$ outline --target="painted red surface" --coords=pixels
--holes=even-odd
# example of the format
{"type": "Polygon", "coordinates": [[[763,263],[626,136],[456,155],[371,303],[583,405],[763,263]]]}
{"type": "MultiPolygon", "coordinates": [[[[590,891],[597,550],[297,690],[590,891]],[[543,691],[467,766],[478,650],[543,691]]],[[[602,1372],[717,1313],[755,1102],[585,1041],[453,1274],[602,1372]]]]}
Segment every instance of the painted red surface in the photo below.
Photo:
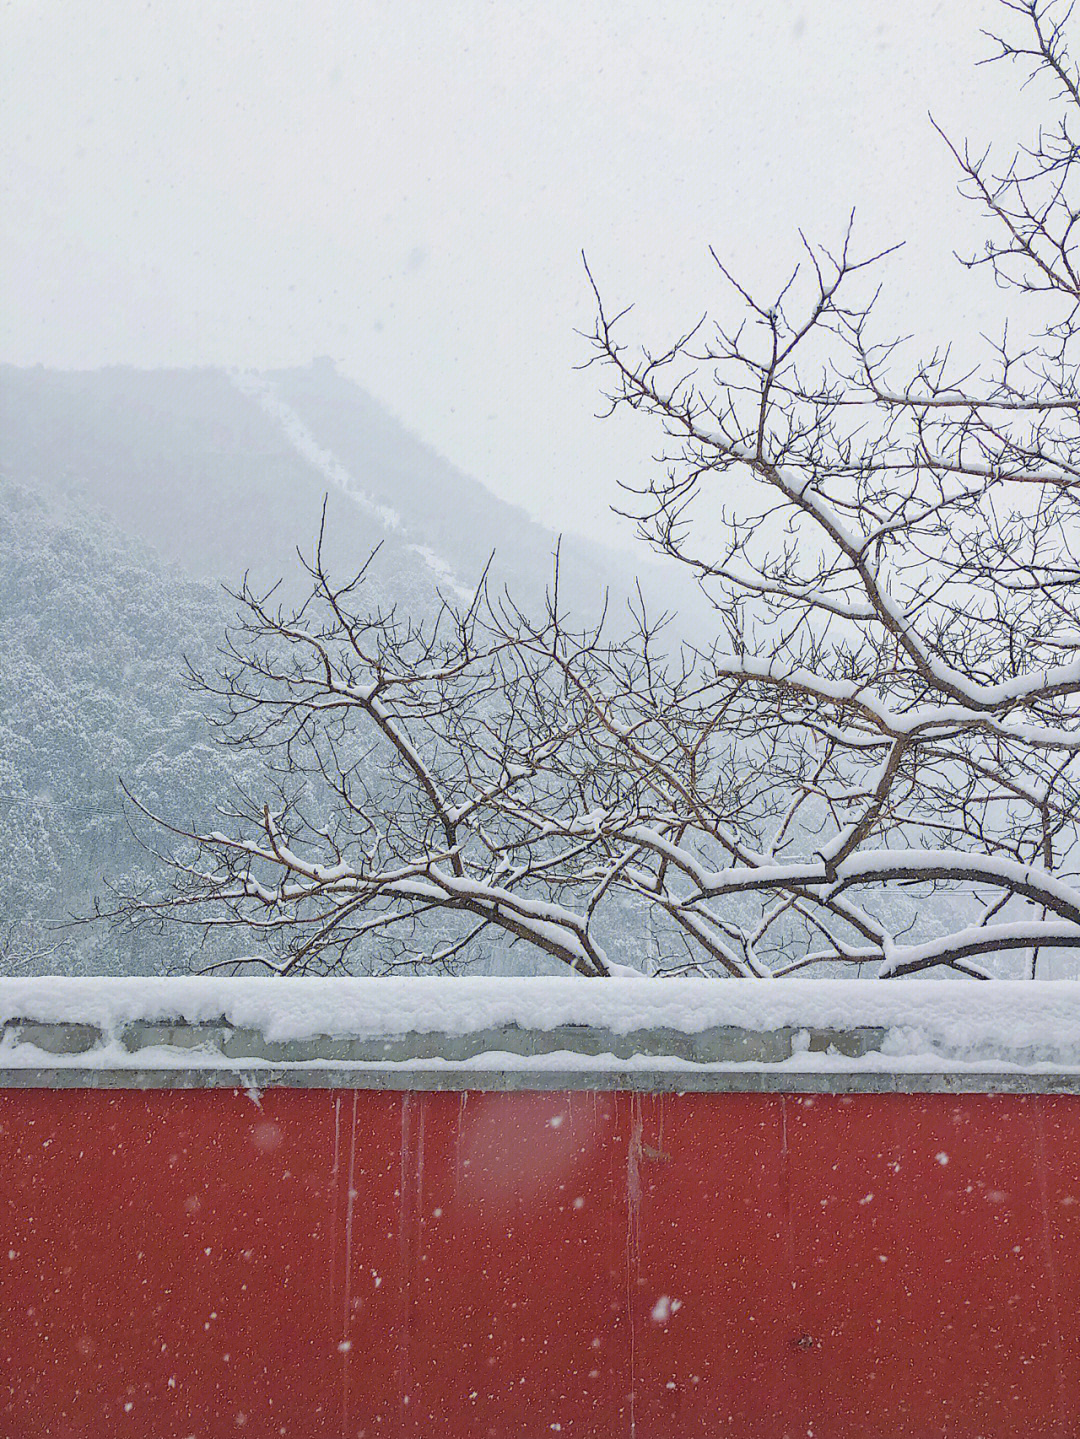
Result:
{"type": "Polygon", "coordinates": [[[0,1092],[0,1433],[7,1439],[272,1439],[581,1439],[1046,1439],[1080,1434],[1080,1099],[1061,1097],[439,1094],[271,1090],[258,1103],[236,1091],[40,1091],[0,1092]]]}

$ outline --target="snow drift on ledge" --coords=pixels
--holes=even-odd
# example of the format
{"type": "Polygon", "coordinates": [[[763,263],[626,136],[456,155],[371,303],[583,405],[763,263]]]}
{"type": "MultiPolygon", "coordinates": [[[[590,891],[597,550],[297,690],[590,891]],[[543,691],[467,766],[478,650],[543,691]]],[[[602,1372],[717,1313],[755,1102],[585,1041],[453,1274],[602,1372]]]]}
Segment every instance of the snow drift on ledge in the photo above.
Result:
{"type": "Polygon", "coordinates": [[[889,1031],[884,1051],[897,1057],[934,1052],[963,1059],[1080,1053],[1080,981],[992,982],[794,980],[751,982],[685,979],[463,978],[294,979],[234,978],[0,978],[0,1023],[90,1023],[110,1037],[132,1022],[224,1023],[261,1034],[268,1041],[305,1041],[322,1036],[382,1039],[415,1033],[460,1036],[511,1025],[540,1032],[577,1024],[623,1036],[646,1029],[695,1034],[720,1026],[757,1031],[785,1028],[839,1030],[872,1027],[889,1031]]]}

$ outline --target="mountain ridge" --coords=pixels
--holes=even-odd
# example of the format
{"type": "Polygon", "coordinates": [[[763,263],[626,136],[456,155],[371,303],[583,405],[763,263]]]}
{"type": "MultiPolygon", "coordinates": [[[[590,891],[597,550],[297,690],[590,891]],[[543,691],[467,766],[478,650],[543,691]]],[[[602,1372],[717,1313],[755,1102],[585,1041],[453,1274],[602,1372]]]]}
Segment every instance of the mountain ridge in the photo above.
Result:
{"type": "MultiPolygon", "coordinates": [[[[0,366],[0,462],[9,480],[70,495],[85,507],[100,508],[114,523],[196,577],[235,586],[246,571],[260,587],[284,578],[286,593],[299,578],[295,550],[310,551],[327,496],[327,559],[332,570],[351,570],[378,544],[384,552],[373,581],[390,598],[427,605],[440,587],[458,602],[471,592],[494,551],[492,577],[527,608],[540,605],[551,582],[558,543],[562,586],[570,611],[588,620],[599,616],[608,590],[617,597],[632,592],[641,566],[630,555],[573,535],[560,538],[462,472],[388,414],[374,399],[325,360],[304,367],[272,371],[201,369],[139,370],[126,367],[76,371],[0,366]],[[282,424],[287,409],[325,457],[321,465],[282,424]],[[334,465],[350,484],[338,483],[328,471],[334,465]]],[[[646,564],[649,601],[666,609],[673,581],[646,564]]],[[[700,603],[687,585],[681,603],[700,625],[700,603]]]]}

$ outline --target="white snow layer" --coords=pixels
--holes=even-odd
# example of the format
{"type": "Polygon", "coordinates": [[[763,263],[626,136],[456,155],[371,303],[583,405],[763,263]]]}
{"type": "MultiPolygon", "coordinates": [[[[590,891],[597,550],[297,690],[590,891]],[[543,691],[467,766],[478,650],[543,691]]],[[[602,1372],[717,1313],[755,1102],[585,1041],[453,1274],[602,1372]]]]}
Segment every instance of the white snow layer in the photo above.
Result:
{"type": "MultiPolygon", "coordinates": [[[[334,1037],[379,1040],[415,1033],[462,1036],[512,1025],[535,1032],[583,1024],[621,1036],[644,1030],[697,1034],[714,1028],[838,1030],[871,1027],[887,1031],[876,1062],[932,1055],[961,1062],[1080,1063],[1080,981],[750,981],[677,979],[487,978],[87,978],[0,978],[0,1023],[89,1023],[111,1038],[133,1021],[199,1024],[217,1021],[259,1033],[270,1042],[334,1037]]],[[[852,1061],[836,1055],[837,1065],[850,1069],[852,1061]]]]}

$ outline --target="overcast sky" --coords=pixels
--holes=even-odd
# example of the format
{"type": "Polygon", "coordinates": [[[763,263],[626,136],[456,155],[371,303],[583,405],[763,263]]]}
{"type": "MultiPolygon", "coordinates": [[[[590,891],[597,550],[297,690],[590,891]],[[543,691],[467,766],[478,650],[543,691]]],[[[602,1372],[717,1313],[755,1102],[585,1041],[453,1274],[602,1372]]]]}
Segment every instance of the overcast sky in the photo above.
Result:
{"type": "Polygon", "coordinates": [[[628,334],[658,342],[705,308],[726,309],[706,246],[752,280],[776,279],[791,264],[800,224],[821,241],[835,241],[853,204],[867,247],[905,238],[909,245],[887,273],[891,309],[906,328],[972,330],[993,319],[993,296],[970,288],[948,252],[977,235],[927,111],[955,134],[994,137],[1031,129],[1040,95],[1018,96],[1007,70],[974,64],[989,51],[979,27],[1008,21],[990,0],[746,0],[674,5],[647,0],[418,0],[7,0],[2,33],[3,321],[0,360],[70,367],[299,364],[325,352],[446,457],[555,527],[614,537],[609,511],[619,476],[641,476],[654,438],[646,424],[601,425],[595,418],[597,374],[573,370],[587,351],[574,329],[592,323],[581,249],[613,304],[638,303],[628,334]]]}

